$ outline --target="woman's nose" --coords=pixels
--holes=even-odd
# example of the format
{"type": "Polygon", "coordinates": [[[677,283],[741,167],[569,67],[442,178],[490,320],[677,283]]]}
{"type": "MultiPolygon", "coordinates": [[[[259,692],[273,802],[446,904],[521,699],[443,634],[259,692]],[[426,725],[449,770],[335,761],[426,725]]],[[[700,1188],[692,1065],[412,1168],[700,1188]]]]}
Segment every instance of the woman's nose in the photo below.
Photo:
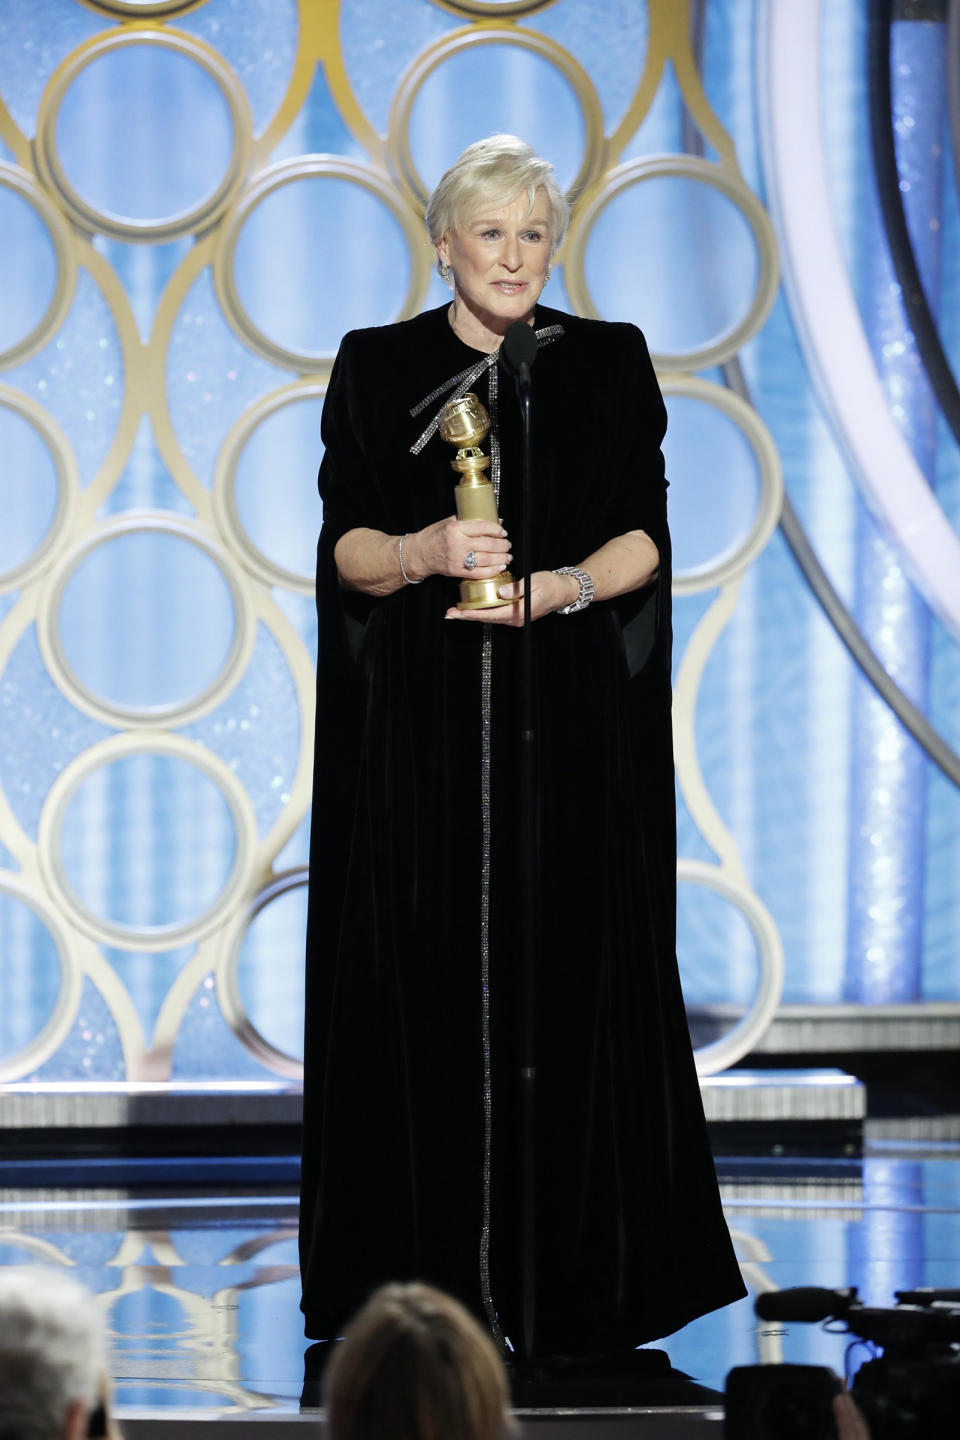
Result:
{"type": "Polygon", "coordinates": [[[506,237],[501,256],[501,260],[505,267],[511,270],[518,270],[522,262],[520,253],[519,240],[515,237],[506,237]]]}

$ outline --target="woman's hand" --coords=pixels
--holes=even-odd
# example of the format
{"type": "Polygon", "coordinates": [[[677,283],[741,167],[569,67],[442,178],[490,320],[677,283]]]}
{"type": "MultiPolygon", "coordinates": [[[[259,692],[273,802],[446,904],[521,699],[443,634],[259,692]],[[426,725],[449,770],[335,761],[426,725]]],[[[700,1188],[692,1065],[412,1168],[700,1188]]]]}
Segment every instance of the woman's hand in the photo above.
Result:
{"type": "MultiPolygon", "coordinates": [[[[580,590],[579,583],[575,577],[568,575],[558,575],[551,571],[539,571],[531,575],[531,619],[536,620],[577,600],[580,590]]],[[[513,599],[513,604],[492,608],[460,611],[455,606],[447,610],[445,619],[469,620],[519,627],[523,626],[523,580],[517,582],[504,584],[498,592],[505,598],[513,599]]]]}
{"type": "Polygon", "coordinates": [[[850,1394],[845,1391],[833,1398],[832,1408],[838,1440],[870,1440],[870,1431],[866,1420],[850,1394]]]}
{"type": "Polygon", "coordinates": [[[452,516],[407,537],[404,542],[404,563],[409,574],[415,578],[438,574],[461,580],[467,578],[480,580],[492,578],[508,567],[513,557],[507,533],[499,522],[483,520],[461,521],[452,516]],[[472,552],[476,561],[472,568],[465,564],[466,556],[472,552]]]}

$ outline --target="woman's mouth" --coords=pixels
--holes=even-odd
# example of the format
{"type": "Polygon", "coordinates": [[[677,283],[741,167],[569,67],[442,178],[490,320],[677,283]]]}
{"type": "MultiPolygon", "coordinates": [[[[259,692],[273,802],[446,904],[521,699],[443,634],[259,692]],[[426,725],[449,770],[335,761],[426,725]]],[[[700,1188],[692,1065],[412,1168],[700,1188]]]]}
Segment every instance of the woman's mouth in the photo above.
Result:
{"type": "Polygon", "coordinates": [[[493,282],[495,288],[496,288],[506,295],[512,295],[517,293],[526,288],[526,282],[504,282],[493,282]]]}

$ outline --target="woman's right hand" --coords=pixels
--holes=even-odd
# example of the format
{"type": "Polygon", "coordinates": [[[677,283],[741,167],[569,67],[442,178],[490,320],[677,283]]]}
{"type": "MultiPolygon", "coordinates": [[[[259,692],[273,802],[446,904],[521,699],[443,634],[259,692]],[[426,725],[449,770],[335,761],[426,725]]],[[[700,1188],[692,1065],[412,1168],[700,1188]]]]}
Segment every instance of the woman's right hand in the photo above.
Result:
{"type": "Polygon", "coordinates": [[[468,578],[481,580],[495,577],[508,567],[513,557],[506,530],[496,521],[480,520],[461,521],[452,516],[404,538],[404,563],[408,573],[417,578],[438,574],[461,580],[468,578]],[[465,557],[472,551],[477,559],[472,569],[465,564],[465,557]]]}

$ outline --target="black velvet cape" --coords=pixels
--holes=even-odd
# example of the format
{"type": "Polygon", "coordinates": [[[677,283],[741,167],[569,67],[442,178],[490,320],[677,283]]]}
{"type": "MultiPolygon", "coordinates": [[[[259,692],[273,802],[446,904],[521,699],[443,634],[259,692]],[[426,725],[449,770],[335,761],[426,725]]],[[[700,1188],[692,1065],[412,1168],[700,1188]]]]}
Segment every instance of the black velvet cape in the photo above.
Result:
{"type": "MultiPolygon", "coordinates": [[[[481,831],[481,624],[444,620],[457,582],[438,575],[379,599],[340,589],[332,556],[337,539],[354,526],[406,534],[453,513],[453,449],[436,434],[417,457],[409,451],[446,396],[413,418],[410,408],[482,357],[454,336],[444,307],[399,324],[348,334],[342,343],[323,409],[323,527],[318,548],[319,672],[308,932],[301,1257],[306,1335],[329,1339],[379,1282],[418,1278],[445,1288],[483,1315],[479,1265],[484,1148],[480,943],[481,831]]],[[[539,825],[542,842],[536,1046],[537,1350],[549,1353],[616,1351],[662,1336],[745,1293],[719,1202],[675,960],[675,804],[671,722],[670,550],[662,453],[666,414],[643,338],[633,325],[593,322],[538,306],[535,327],[562,324],[564,335],[542,347],[533,372],[536,520],[534,570],[577,563],[613,536],[642,527],[660,548],[660,578],[640,592],[535,622],[539,825]]],[[[490,973],[492,1107],[490,1289],[501,1327],[517,1346],[520,1329],[520,1138],[519,629],[493,627],[490,973]]],[[[520,556],[519,411],[510,386],[500,377],[501,517],[520,556]]],[[[473,388],[488,402],[486,373],[473,388]]]]}

